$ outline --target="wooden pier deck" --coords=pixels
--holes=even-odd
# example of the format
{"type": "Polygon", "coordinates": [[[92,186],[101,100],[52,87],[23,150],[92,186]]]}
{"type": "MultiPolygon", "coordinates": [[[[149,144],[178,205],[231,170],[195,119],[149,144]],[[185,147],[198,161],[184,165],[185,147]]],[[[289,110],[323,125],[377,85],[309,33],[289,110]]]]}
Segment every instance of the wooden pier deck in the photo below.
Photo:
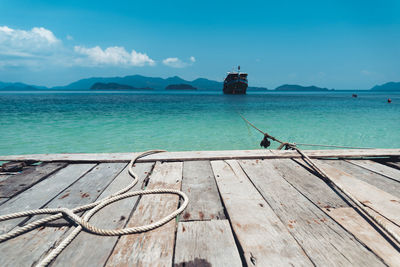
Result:
{"type": "MultiPolygon", "coordinates": [[[[151,155],[140,159],[133,169],[141,177],[134,190],[161,188],[180,189],[188,195],[190,202],[185,211],[175,219],[157,229],[148,232],[118,237],[107,237],[81,232],[63,252],[52,262],[51,266],[290,266],[400,266],[400,253],[396,243],[382,234],[382,230],[367,219],[348,199],[332,186],[324,182],[303,160],[296,151],[250,150],[240,151],[167,152],[151,155]]],[[[132,179],[127,172],[127,163],[136,153],[117,153],[113,154],[60,154],[0,156],[0,161],[13,161],[38,162],[27,166],[19,174],[0,174],[0,215],[31,209],[64,207],[71,208],[90,203],[116,192],[130,183],[132,179]]],[[[319,163],[335,180],[339,182],[362,203],[387,223],[394,232],[400,233],[400,149],[382,149],[378,150],[311,150],[305,152],[319,163]]],[[[89,221],[98,227],[112,229],[143,225],[156,221],[175,210],[180,203],[177,195],[150,195],[123,200],[106,207],[89,221]]],[[[0,244],[0,266],[32,266],[39,262],[70,233],[74,226],[62,219],[9,240],[0,244]]],[[[43,216],[36,216],[26,219],[16,219],[0,222],[0,234],[4,233],[43,216]]]]}

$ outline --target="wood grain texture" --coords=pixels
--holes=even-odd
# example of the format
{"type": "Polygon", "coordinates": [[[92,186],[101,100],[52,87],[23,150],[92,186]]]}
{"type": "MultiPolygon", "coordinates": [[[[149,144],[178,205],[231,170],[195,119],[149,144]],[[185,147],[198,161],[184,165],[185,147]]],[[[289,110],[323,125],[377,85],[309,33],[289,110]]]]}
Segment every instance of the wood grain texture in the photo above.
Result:
{"type": "MultiPolygon", "coordinates": [[[[95,164],[72,164],[51,175],[51,176],[21,193],[0,206],[0,213],[1,215],[33,209],[41,208],[44,206],[60,193],[95,166],[95,164]]],[[[15,227],[18,224],[25,220],[25,218],[19,218],[1,222],[0,223],[0,234],[8,231],[15,227]]]]}
{"type": "Polygon", "coordinates": [[[176,241],[174,266],[178,266],[182,267],[187,266],[228,266],[233,267],[242,265],[238,250],[235,244],[234,238],[228,220],[214,220],[212,221],[202,221],[180,222],[178,226],[176,241]]]}
{"type": "MultiPolygon", "coordinates": [[[[32,231],[0,244],[0,265],[5,266],[31,266],[43,259],[49,250],[54,247],[62,240],[69,228],[70,224],[66,222],[64,227],[41,227],[32,231]]],[[[126,163],[104,163],[98,165],[92,170],[60,194],[45,206],[49,208],[63,207],[70,208],[90,203],[96,200],[103,191],[115,177],[124,167],[126,163]]],[[[35,216],[40,218],[41,216],[35,216]]]]}
{"type": "Polygon", "coordinates": [[[11,175],[5,180],[0,182],[0,197],[6,197],[10,198],[19,193],[22,192],[37,183],[46,178],[53,173],[66,166],[68,163],[63,163],[44,163],[40,165],[36,166],[32,168],[28,168],[21,172],[15,175],[11,175]]]}
{"type": "Polygon", "coordinates": [[[379,161],[375,160],[375,161],[386,165],[390,167],[395,168],[399,170],[400,170],[400,161],[388,160],[381,160],[379,161]]]}
{"type": "Polygon", "coordinates": [[[0,198],[0,205],[1,205],[9,199],[10,198],[0,198]]]}
{"type": "Polygon", "coordinates": [[[310,200],[316,205],[322,208],[337,207],[347,207],[348,205],[339,194],[338,194],[327,184],[320,178],[311,172],[306,163],[301,159],[292,160],[290,159],[281,159],[277,160],[267,160],[272,164],[274,169],[290,184],[310,200]]]}
{"type": "MultiPolygon", "coordinates": [[[[74,240],[54,261],[53,266],[62,266],[66,263],[73,266],[103,266],[117,242],[118,237],[113,237],[99,236],[82,231],[74,240]]],[[[104,229],[115,229],[124,227],[138,201],[139,196],[126,199],[107,206],[94,215],[90,221],[90,223],[104,229]]],[[[103,192],[98,198],[101,199],[115,193],[130,184],[133,180],[128,171],[128,167],[126,167],[103,192]]],[[[144,181],[151,171],[154,163],[142,163],[140,164],[135,164],[134,171],[139,177],[139,181],[131,191],[141,190],[144,181]]]]}
{"type": "Polygon", "coordinates": [[[357,241],[334,221],[287,182],[275,168],[279,164],[278,160],[273,159],[256,162],[254,161],[240,161],[242,168],[258,190],[282,222],[302,247],[305,252],[315,265],[320,266],[337,266],[356,265],[383,266],[382,262],[372,253],[357,241]]]}
{"type": "MultiPolygon", "coordinates": [[[[155,154],[140,159],[136,162],[163,161],[175,161],[198,160],[217,160],[240,159],[252,159],[275,158],[300,158],[299,152],[288,150],[265,150],[237,150],[215,151],[192,151],[170,152],[155,154]]],[[[107,153],[83,154],[43,154],[21,155],[12,155],[0,156],[0,161],[25,161],[29,160],[38,161],[64,161],[97,162],[127,162],[140,153],[107,153]]],[[[347,158],[372,157],[389,157],[400,156],[400,149],[349,149],[345,150],[308,150],[304,152],[312,158],[334,157],[347,158]]]]}
{"type": "Polygon", "coordinates": [[[400,183],[374,172],[343,160],[324,160],[323,162],[328,164],[349,174],[380,189],[397,197],[400,198],[400,183]]]}
{"type": "MultiPolygon", "coordinates": [[[[379,214],[375,211],[368,207],[365,208],[374,215],[376,216],[385,223],[387,228],[395,233],[399,236],[400,236],[400,227],[395,224],[379,214]]],[[[393,238],[386,235],[390,239],[394,242],[395,242],[393,238]]]]}
{"type": "Polygon", "coordinates": [[[335,209],[328,209],[327,212],[331,218],[333,218],[338,224],[342,225],[345,229],[351,233],[359,240],[363,243],[378,256],[389,266],[400,266],[400,253],[378,232],[362,217],[352,208],[339,208],[335,209]]]}
{"type": "MultiPolygon", "coordinates": [[[[176,220],[173,220],[158,228],[148,232],[123,236],[120,237],[115,247],[106,264],[108,266],[171,266],[173,261],[173,254],[175,239],[176,220]]],[[[175,195],[162,194],[160,195],[146,195],[141,198],[138,206],[129,220],[127,226],[130,227],[144,225],[155,222],[173,212],[178,207],[179,197],[175,195]]],[[[163,163],[157,162],[150,177],[147,189],[166,188],[179,190],[181,188],[182,176],[182,162],[168,163],[163,163]]]]}
{"type": "Polygon", "coordinates": [[[234,231],[244,253],[244,257],[248,266],[286,266],[290,265],[301,266],[311,266],[312,263],[299,245],[249,180],[237,162],[232,160],[227,162],[221,161],[211,161],[213,170],[221,196],[228,213],[234,231]]]}
{"type": "Polygon", "coordinates": [[[8,178],[13,176],[17,174],[13,174],[3,173],[1,174],[0,175],[0,185],[1,183],[1,182],[7,180],[8,178]]]}
{"type": "Polygon", "coordinates": [[[180,221],[224,219],[225,217],[224,212],[212,169],[209,161],[186,161],[183,165],[183,172],[182,191],[188,195],[190,201],[182,216],[180,217],[180,221]]]}
{"type": "Polygon", "coordinates": [[[400,199],[378,188],[358,179],[343,171],[333,167],[328,164],[321,162],[321,160],[317,160],[318,166],[324,170],[329,176],[332,180],[339,184],[349,192],[357,199],[366,206],[371,208],[385,217],[400,226],[400,199]]]}
{"type": "Polygon", "coordinates": [[[392,179],[398,181],[396,182],[400,182],[400,170],[381,164],[370,160],[348,160],[348,162],[374,172],[381,175],[392,179]]]}

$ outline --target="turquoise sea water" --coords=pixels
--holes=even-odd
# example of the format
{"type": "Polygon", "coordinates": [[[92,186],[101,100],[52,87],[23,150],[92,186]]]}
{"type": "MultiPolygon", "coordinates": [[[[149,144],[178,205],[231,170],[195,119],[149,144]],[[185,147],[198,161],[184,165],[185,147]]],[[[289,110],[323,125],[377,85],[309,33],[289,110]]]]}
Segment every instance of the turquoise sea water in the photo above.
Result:
{"type": "MultiPolygon", "coordinates": [[[[257,149],[262,138],[261,134],[246,125],[237,112],[241,113],[254,124],[278,138],[292,142],[387,148],[400,148],[400,93],[386,92],[375,93],[369,92],[357,92],[358,98],[351,98],[352,91],[338,92],[318,93],[284,93],[272,92],[243,95],[224,95],[220,93],[172,92],[89,92],[0,92],[0,155],[41,153],[82,152],[129,152],[153,149],[165,149],[170,151],[197,150],[257,149]],[[387,103],[389,96],[393,102],[387,103]]],[[[319,148],[306,147],[310,150],[319,148]]]]}

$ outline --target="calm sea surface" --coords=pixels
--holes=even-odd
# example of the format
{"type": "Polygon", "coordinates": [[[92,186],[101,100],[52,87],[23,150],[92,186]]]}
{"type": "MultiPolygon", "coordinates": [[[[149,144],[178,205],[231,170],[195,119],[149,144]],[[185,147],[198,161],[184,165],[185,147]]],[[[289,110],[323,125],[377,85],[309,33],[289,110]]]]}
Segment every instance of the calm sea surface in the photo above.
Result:
{"type": "MultiPolygon", "coordinates": [[[[219,93],[210,93],[166,92],[161,94],[154,92],[90,92],[0,92],[0,155],[18,154],[75,152],[129,152],[153,149],[163,149],[172,151],[191,150],[212,150],[257,149],[262,138],[261,134],[246,125],[237,113],[239,112],[260,128],[278,138],[292,142],[326,144],[386,148],[400,148],[400,93],[385,93],[357,92],[358,98],[351,98],[352,91],[340,92],[312,93],[252,93],[244,96],[226,95],[219,93]],[[393,103],[387,104],[387,98],[391,98],[393,103]]],[[[310,150],[319,148],[306,147],[310,150]]]]}

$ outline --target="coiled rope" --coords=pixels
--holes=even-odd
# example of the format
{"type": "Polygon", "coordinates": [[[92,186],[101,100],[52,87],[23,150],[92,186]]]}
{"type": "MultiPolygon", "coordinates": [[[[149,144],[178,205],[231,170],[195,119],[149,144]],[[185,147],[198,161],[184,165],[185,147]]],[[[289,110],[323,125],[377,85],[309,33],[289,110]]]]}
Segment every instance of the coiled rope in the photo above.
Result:
{"type": "Polygon", "coordinates": [[[321,168],[306,154],[296,146],[296,143],[292,143],[284,142],[273,137],[267,133],[261,130],[251,123],[245,118],[240,114],[239,114],[245,122],[260,132],[265,136],[262,142],[268,138],[281,144],[278,149],[282,149],[284,146],[288,149],[296,150],[311,167],[327,182],[333,184],[337,188],[353,202],[372,222],[380,226],[380,228],[384,230],[383,232],[387,237],[391,237],[393,239],[397,242],[397,246],[400,246],[400,239],[399,235],[390,229],[386,223],[370,211],[358,200],[339,183],[335,181],[321,168]]]}
{"type": "Polygon", "coordinates": [[[0,221],[10,220],[16,218],[42,214],[55,214],[35,221],[24,226],[20,227],[0,236],[0,243],[20,235],[37,227],[43,224],[56,220],[65,216],[67,217],[78,225],[65,239],[42,260],[37,266],[46,266],[56,258],[73,240],[82,230],[95,234],[103,236],[118,236],[137,233],[144,232],[160,227],[174,218],[181,213],[187,207],[189,199],[186,194],[179,190],[167,189],[157,189],[129,192],[138,182],[138,175],[134,173],[133,168],[134,163],[140,158],[156,153],[165,152],[164,150],[150,150],[142,153],[133,158],[128,165],[128,172],[133,179],[131,184],[117,192],[111,195],[93,203],[71,209],[64,208],[31,210],[4,215],[0,216],[0,221]],[[103,229],[95,227],[88,222],[93,215],[104,207],[120,200],[140,195],[148,195],[151,194],[175,194],[180,196],[183,200],[182,205],[172,213],[156,222],[146,225],[120,229],[103,229]],[[77,213],[89,210],[82,218],[75,213],[77,213]]]}

